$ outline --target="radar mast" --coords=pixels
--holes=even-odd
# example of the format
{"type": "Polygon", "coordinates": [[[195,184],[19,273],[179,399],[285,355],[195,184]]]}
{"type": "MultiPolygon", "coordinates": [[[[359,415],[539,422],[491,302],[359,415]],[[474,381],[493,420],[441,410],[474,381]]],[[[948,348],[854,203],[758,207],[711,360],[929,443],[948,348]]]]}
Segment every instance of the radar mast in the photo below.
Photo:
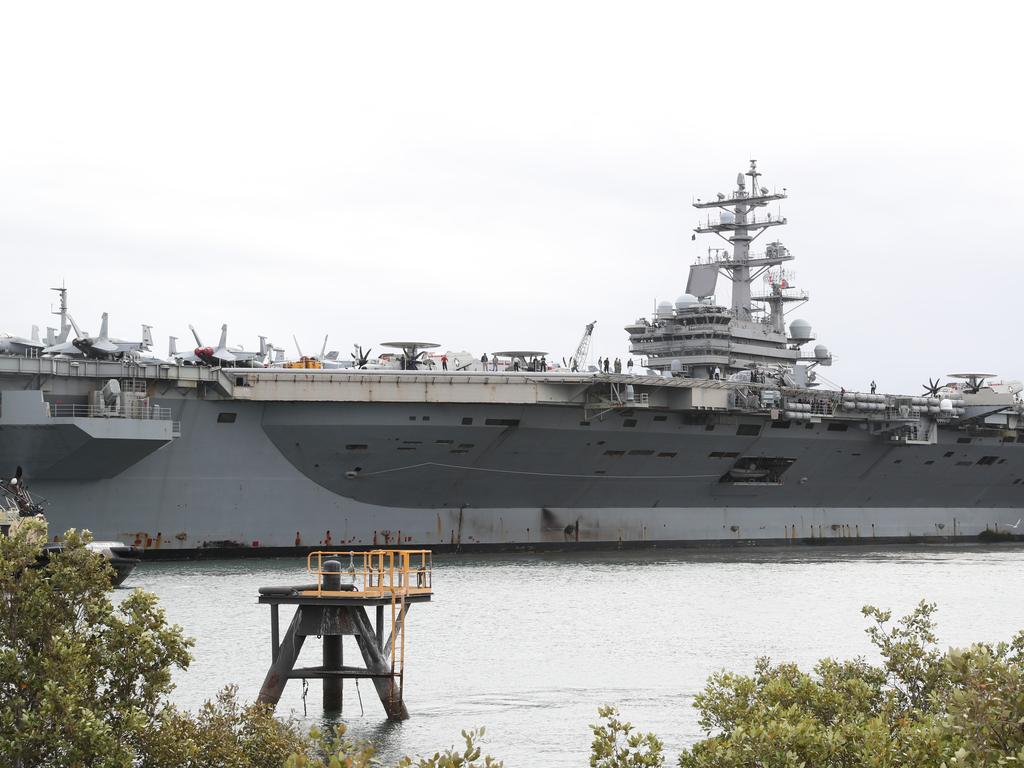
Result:
{"type": "Polygon", "coordinates": [[[758,216],[758,209],[766,208],[770,202],[786,199],[785,192],[772,191],[760,184],[756,161],[752,159],[748,172],[737,174],[737,186],[730,196],[719,193],[716,200],[708,202],[698,200],[692,205],[698,209],[720,208],[721,212],[717,221],[709,217],[694,229],[695,234],[716,234],[732,246],[731,254],[727,249],[714,249],[692,269],[687,291],[701,298],[713,295],[717,275],[722,274],[732,281],[732,309],[738,318],[747,319],[751,317],[752,284],[765,270],[794,258],[783,248],[768,248],[764,254],[751,253],[751,243],[769,228],[786,224],[785,218],[768,213],[758,216]],[[749,177],[749,192],[745,177],[749,177]]]}

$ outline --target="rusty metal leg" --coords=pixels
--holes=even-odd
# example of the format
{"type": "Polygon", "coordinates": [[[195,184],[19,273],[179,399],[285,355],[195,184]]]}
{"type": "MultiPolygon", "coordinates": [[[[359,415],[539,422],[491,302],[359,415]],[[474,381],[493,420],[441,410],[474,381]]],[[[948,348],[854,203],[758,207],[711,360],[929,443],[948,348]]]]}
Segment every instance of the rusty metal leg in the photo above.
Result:
{"type": "MultiPolygon", "coordinates": [[[[390,675],[391,669],[386,655],[377,645],[375,633],[365,612],[360,606],[348,609],[358,632],[356,639],[366,667],[370,671],[377,674],[390,675]]],[[[400,695],[400,690],[392,676],[372,678],[379,697],[390,720],[404,720],[410,716],[400,695]]]]}
{"type": "Polygon", "coordinates": [[[293,668],[306,636],[298,634],[302,607],[297,607],[283,641],[279,647],[265,678],[258,697],[258,702],[276,706],[281,697],[288,678],[288,674],[293,668]]]}

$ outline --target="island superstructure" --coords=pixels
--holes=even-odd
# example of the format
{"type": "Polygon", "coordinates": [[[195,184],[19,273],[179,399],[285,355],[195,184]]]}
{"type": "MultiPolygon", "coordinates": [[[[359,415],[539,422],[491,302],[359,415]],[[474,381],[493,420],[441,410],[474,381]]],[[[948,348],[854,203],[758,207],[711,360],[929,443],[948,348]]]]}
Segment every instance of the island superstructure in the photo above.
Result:
{"type": "Polygon", "coordinates": [[[712,202],[696,201],[694,207],[701,210],[717,210],[718,218],[707,217],[694,231],[719,237],[727,246],[711,249],[691,267],[686,292],[673,302],[660,302],[654,319],[641,318],[627,326],[631,353],[646,356],[648,368],[694,378],[719,378],[736,373],[785,372],[801,384],[808,383],[808,374],[815,365],[831,365],[831,357],[825,345],[815,346],[812,357],[804,357],[800,347],[813,340],[810,324],[800,319],[792,322],[787,333],[786,316],[791,304],[804,304],[810,297],[794,287],[792,274],[780,266],[794,258],[779,240],[768,243],[763,252],[753,252],[752,245],[763,233],[787,223],[787,219],[766,210],[771,203],[786,199],[786,192],[772,191],[760,184],[756,161],[751,161],[749,171],[737,175],[736,189],[729,195],[720,192],[712,202]],[[731,306],[723,307],[714,301],[719,276],[732,281],[731,306]],[[760,280],[766,288],[756,295],[753,286],[760,280]]]}
{"type": "Polygon", "coordinates": [[[787,195],[764,187],[754,162],[731,193],[694,204],[705,215],[695,232],[724,240],[692,267],[684,295],[626,328],[632,353],[647,360],[642,374],[612,374],[563,370],[491,370],[478,362],[441,372],[416,365],[424,343],[395,363],[346,368],[229,367],[225,333],[205,364],[149,360],[133,354],[102,357],[25,354],[0,355],[0,467],[23,466],[36,498],[47,499],[51,530],[88,526],[101,537],[124,540],[152,555],[255,554],[330,545],[365,547],[401,544],[466,549],[795,542],[970,540],[1014,530],[1024,503],[1024,426],[1018,384],[992,385],[987,374],[973,374],[915,396],[826,388],[815,374],[832,359],[803,320],[787,321],[786,311],[808,299],[785,266],[794,258],[778,239],[755,251],[760,236],[787,223],[769,208],[787,195]],[[733,284],[729,306],[715,303],[718,277],[733,284]]]}

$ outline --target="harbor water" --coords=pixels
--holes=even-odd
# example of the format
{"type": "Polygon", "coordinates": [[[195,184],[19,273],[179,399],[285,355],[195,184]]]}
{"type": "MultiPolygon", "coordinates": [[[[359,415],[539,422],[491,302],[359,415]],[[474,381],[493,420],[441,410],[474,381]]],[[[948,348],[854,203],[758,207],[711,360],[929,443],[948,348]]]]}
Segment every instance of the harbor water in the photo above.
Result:
{"type": "MultiPolygon", "coordinates": [[[[865,634],[860,608],[867,603],[891,609],[899,617],[923,599],[938,603],[938,635],[943,646],[1007,639],[1024,626],[1024,549],[1012,546],[945,548],[792,548],[716,551],[672,551],[434,558],[434,602],[412,607],[407,630],[405,698],[412,717],[403,723],[388,723],[369,682],[345,682],[343,719],[354,736],[373,740],[389,765],[403,754],[425,754],[459,742],[461,728],[487,726],[486,750],[513,766],[585,766],[598,706],[616,704],[627,719],[664,739],[670,758],[702,736],[692,704],[709,674],[724,668],[748,673],[759,655],[810,665],[821,656],[876,658],[865,634]]],[[[195,709],[227,684],[238,684],[241,699],[254,700],[270,662],[270,608],[256,603],[257,587],[308,582],[303,558],[143,563],[117,595],[137,586],[157,594],[170,619],[196,640],[192,667],[176,675],[175,703],[195,709]]],[[[311,681],[304,701],[302,680],[290,681],[277,710],[311,725],[323,725],[320,682],[311,681]]],[[[320,642],[310,637],[297,666],[319,665],[320,642]]],[[[345,638],[346,664],[359,657],[352,638],[345,638]]],[[[283,607],[282,626],[290,619],[290,608],[283,607]]]]}

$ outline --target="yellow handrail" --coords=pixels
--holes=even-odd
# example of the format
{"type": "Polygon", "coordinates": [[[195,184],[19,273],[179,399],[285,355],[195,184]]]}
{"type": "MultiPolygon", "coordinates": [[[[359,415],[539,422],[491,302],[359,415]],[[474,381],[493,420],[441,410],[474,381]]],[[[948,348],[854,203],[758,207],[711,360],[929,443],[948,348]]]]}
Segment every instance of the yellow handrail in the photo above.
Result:
{"type": "MultiPolygon", "coordinates": [[[[432,592],[432,551],[423,549],[408,550],[402,549],[375,549],[362,551],[330,551],[322,550],[310,552],[307,556],[307,571],[317,578],[317,593],[322,594],[324,577],[323,560],[335,558],[343,561],[340,575],[343,579],[347,576],[353,589],[345,590],[347,594],[370,596],[421,594],[432,592]],[[355,560],[358,556],[361,561],[361,567],[356,567],[355,560]],[[345,557],[349,561],[346,568],[345,557]]],[[[339,575],[334,572],[326,572],[332,575],[339,575]]]]}

